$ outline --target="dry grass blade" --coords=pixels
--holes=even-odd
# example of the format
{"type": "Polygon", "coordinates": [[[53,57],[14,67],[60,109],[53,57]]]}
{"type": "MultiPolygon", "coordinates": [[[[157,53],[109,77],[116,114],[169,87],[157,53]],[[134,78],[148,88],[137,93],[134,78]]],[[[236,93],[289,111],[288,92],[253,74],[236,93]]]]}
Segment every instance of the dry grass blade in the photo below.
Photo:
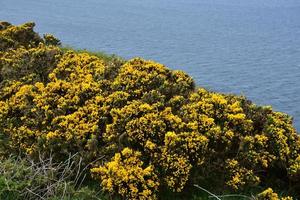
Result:
{"type": "MultiPolygon", "coordinates": [[[[226,195],[219,195],[217,196],[221,198],[222,197],[226,198],[227,197],[239,197],[244,199],[255,200],[255,198],[244,195],[233,194],[230,194],[226,195]]],[[[214,198],[214,196],[209,196],[209,198],[214,198]]]]}
{"type": "Polygon", "coordinates": [[[211,195],[215,198],[219,200],[221,200],[218,196],[212,193],[204,188],[203,188],[200,186],[195,184],[194,187],[195,187],[204,191],[211,195]]]}
{"type": "Polygon", "coordinates": [[[34,192],[27,188],[26,189],[27,191],[38,197],[43,200],[45,200],[45,198],[44,198],[38,194],[34,192]]]}

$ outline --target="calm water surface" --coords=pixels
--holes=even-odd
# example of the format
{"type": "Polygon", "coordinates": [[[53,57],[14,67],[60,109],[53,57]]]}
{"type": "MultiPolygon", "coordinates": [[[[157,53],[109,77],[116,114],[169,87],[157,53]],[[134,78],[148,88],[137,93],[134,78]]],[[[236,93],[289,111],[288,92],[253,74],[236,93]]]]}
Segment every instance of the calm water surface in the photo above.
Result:
{"type": "Polygon", "coordinates": [[[18,24],[28,21],[35,21],[37,25],[36,30],[41,33],[53,33],[65,43],[77,48],[84,48],[103,51],[117,54],[126,58],[131,58],[137,56],[155,60],[165,64],[173,69],[180,69],[189,73],[199,85],[215,91],[245,95],[259,105],[272,105],[275,110],[283,111],[294,116],[295,127],[300,131],[300,0],[294,0],[169,0],[48,0],[0,0],[0,19],[18,24]]]}

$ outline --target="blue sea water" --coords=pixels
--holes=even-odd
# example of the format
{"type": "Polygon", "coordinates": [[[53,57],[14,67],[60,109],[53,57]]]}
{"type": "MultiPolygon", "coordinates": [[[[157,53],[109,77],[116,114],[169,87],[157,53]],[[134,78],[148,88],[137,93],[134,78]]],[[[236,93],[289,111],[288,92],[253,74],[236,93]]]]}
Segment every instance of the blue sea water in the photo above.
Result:
{"type": "Polygon", "coordinates": [[[256,104],[263,105],[271,105],[276,110],[285,112],[293,116],[296,128],[300,131],[300,0],[150,0],[25,0],[0,0],[0,20],[4,20],[19,24],[28,21],[35,21],[37,25],[36,30],[41,33],[52,33],[61,39],[63,43],[78,48],[84,48],[116,54],[126,58],[141,57],[158,61],[173,69],[180,69],[185,71],[194,78],[198,85],[215,91],[245,95],[256,104]]]}

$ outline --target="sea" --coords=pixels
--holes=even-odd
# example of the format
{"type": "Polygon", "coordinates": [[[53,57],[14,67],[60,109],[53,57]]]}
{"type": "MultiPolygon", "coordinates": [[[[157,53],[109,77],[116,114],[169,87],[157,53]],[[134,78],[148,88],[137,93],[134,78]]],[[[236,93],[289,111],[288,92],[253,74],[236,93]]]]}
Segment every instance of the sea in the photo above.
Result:
{"type": "Polygon", "coordinates": [[[258,105],[270,105],[277,111],[282,111],[293,116],[295,126],[300,133],[300,0],[294,0],[136,0],[24,0],[0,0],[0,20],[7,21],[17,25],[31,20],[36,23],[36,31],[41,34],[51,33],[61,39],[62,43],[76,48],[97,51],[102,51],[129,59],[135,57],[141,57],[162,63],[172,69],[183,70],[193,77],[197,85],[213,91],[243,95],[258,105]]]}

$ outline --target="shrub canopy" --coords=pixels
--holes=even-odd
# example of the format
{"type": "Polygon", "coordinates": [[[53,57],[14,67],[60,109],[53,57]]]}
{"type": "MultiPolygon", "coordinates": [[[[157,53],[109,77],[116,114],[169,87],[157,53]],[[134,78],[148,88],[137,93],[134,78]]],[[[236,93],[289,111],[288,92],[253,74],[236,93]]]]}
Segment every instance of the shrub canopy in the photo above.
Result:
{"type": "Polygon", "coordinates": [[[59,40],[49,34],[42,38],[33,31],[34,23],[29,23],[19,26],[14,26],[6,22],[0,22],[0,133],[6,141],[3,155],[12,153],[37,157],[40,152],[54,154],[56,160],[64,160],[69,153],[80,153],[87,163],[104,155],[104,162],[97,162],[91,170],[93,177],[100,182],[104,190],[123,198],[138,199],[158,199],[165,190],[177,193],[184,192],[193,184],[211,187],[214,191],[223,190],[225,186],[228,190],[241,191],[261,187],[271,187],[281,190],[286,190],[299,197],[300,185],[300,138],[292,124],[292,118],[284,113],[273,111],[271,107],[263,107],[255,105],[244,97],[212,92],[200,87],[196,89],[193,79],[184,72],[171,70],[161,64],[137,58],[127,61],[108,62],[92,54],[61,50],[59,40]]]}

